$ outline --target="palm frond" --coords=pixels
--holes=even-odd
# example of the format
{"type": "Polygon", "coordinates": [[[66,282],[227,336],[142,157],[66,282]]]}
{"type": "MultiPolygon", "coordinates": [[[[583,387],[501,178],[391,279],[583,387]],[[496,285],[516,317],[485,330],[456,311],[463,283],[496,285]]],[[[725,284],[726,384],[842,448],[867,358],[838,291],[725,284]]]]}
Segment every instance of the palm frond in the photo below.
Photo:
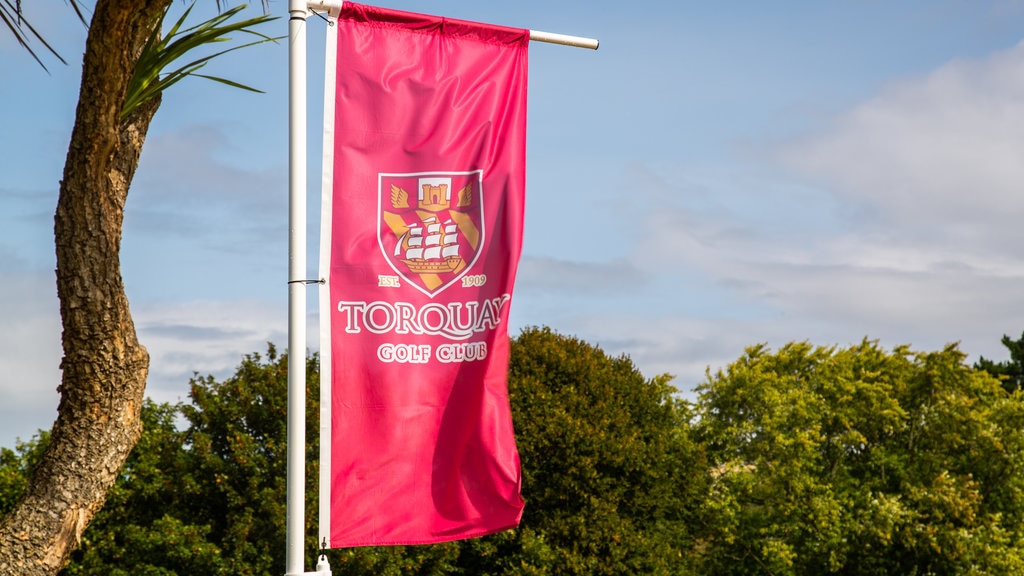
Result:
{"type": "MultiPolygon", "coordinates": [[[[44,70],[48,71],[47,67],[30,43],[34,40],[39,42],[56,58],[66,65],[67,63],[60,55],[23,16],[21,10],[21,1],[1,0],[0,5],[0,20],[8,29],[22,47],[26,49],[29,53],[44,70]]],[[[76,4],[78,0],[72,0],[72,4],[76,4]]],[[[78,12],[77,4],[74,9],[78,12]]]]}
{"type": "Polygon", "coordinates": [[[267,14],[231,23],[233,17],[247,6],[243,4],[229,9],[201,23],[185,29],[181,29],[195,4],[191,4],[164,35],[160,35],[160,25],[154,26],[154,31],[142,51],[129,87],[121,117],[126,117],[140,105],[186,77],[192,75],[209,79],[229,85],[256,92],[260,91],[242,84],[220,78],[201,75],[195,73],[215,57],[243,48],[278,40],[253,30],[255,26],[278,19],[267,14]],[[228,34],[239,32],[255,36],[255,40],[228,48],[199,58],[166,72],[177,61],[197,49],[214,43],[231,41],[228,34]]]}
{"type": "Polygon", "coordinates": [[[70,5],[73,10],[76,14],[82,24],[88,26],[88,22],[85,17],[84,12],[85,8],[81,2],[81,0],[65,0],[65,3],[70,5]]]}

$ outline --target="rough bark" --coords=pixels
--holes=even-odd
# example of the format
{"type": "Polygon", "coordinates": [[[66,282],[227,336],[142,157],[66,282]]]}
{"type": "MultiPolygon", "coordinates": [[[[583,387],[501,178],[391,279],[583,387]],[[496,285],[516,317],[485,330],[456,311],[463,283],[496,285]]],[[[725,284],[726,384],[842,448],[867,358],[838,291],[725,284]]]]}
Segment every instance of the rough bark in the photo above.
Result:
{"type": "Polygon", "coordinates": [[[0,574],[26,576],[56,574],[64,565],[90,521],[103,504],[107,492],[141,432],[140,412],[148,369],[148,354],[137,340],[120,272],[119,253],[125,202],[149,124],[160,102],[153,99],[122,122],[120,111],[140,50],[170,0],[97,0],[87,42],[78,105],[55,217],[56,274],[63,330],[61,398],[48,449],[18,506],[0,521],[0,574]]]}

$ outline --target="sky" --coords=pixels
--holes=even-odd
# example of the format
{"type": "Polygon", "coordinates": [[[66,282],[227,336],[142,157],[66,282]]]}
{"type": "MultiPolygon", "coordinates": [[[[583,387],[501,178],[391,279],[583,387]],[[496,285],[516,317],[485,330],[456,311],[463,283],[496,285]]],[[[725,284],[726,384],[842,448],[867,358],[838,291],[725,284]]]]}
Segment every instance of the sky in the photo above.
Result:
{"type": "MultiPolygon", "coordinates": [[[[1009,358],[999,339],[1024,332],[1024,38],[1024,1],[964,0],[734,2],[565,0],[474,2],[467,0],[382,0],[380,6],[600,39],[599,51],[536,43],[530,46],[526,235],[508,327],[513,337],[526,326],[547,326],[631,359],[648,378],[668,372],[684,396],[755,343],[777,348],[794,340],[843,347],[871,338],[887,349],[904,343],[924,352],[957,342],[969,360],[1009,358]]],[[[243,92],[201,79],[187,79],[169,90],[152,125],[126,207],[122,253],[122,272],[140,340],[152,354],[147,394],[158,402],[186,401],[191,375],[230,376],[246,354],[287,347],[287,41],[231,53],[203,70],[260,88],[265,94],[243,92]]],[[[23,3],[27,16],[69,63],[44,56],[47,73],[8,35],[0,35],[0,446],[10,447],[53,425],[61,354],[52,219],[74,114],[86,30],[61,0],[23,3]]],[[[309,83],[309,279],[317,275],[324,20],[308,19],[309,83]]],[[[287,35],[286,1],[273,0],[267,34],[287,35]]],[[[318,349],[315,287],[309,289],[309,349],[318,349]]],[[[193,14],[211,16],[214,2],[202,1],[193,14]]]]}

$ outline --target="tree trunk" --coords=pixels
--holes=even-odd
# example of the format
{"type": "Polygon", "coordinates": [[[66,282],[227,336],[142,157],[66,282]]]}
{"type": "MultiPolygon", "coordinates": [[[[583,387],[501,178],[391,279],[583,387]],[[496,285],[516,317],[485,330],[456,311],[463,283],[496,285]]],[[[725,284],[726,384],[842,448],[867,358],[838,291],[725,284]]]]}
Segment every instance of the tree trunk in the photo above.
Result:
{"type": "Polygon", "coordinates": [[[147,103],[122,122],[119,114],[141,49],[171,0],[97,0],[87,40],[76,119],[70,143],[55,218],[56,271],[63,330],[61,398],[48,449],[34,473],[22,501],[0,521],[0,574],[26,576],[56,574],[64,565],[95,513],[102,507],[108,491],[141,432],[140,414],[149,362],[147,350],[138,343],[120,273],[119,255],[124,205],[149,124],[159,104],[158,98],[147,103]]]}

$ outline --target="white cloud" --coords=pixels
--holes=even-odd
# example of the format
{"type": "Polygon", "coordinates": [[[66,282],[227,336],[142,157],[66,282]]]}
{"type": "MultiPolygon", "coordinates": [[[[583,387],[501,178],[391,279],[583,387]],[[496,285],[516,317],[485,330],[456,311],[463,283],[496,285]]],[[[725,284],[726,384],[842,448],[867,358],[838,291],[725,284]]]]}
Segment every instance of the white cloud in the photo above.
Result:
{"type": "Polygon", "coordinates": [[[667,314],[641,317],[630,313],[612,313],[603,315],[579,315],[562,321],[554,328],[564,334],[576,336],[600,348],[608,355],[626,354],[647,378],[666,373],[674,376],[673,385],[685,394],[704,380],[706,370],[720,367],[736,359],[746,347],[760,341],[751,337],[748,324],[726,319],[702,319],[680,314],[667,314]]]}
{"type": "Polygon", "coordinates": [[[209,243],[216,242],[218,248],[238,251],[240,246],[264,241],[286,229],[287,194],[287,168],[283,161],[279,164],[256,169],[235,167],[223,157],[237,151],[230,136],[221,128],[208,125],[187,125],[178,129],[151,134],[147,140],[126,211],[126,228],[130,231],[160,232],[169,237],[205,237],[209,243]]]}
{"type": "Polygon", "coordinates": [[[188,382],[195,372],[203,376],[209,374],[221,379],[232,375],[246,353],[265,353],[268,343],[273,343],[283,353],[287,346],[287,324],[284,303],[274,303],[252,300],[227,302],[219,301],[197,301],[177,303],[147,303],[133,308],[139,339],[149,350],[151,358],[147,395],[159,402],[187,401],[188,382]]]}
{"type": "Polygon", "coordinates": [[[524,255],[520,262],[517,275],[517,284],[520,288],[520,293],[553,290],[569,294],[607,294],[635,290],[635,283],[645,282],[644,273],[628,261],[617,260],[608,262],[586,262],[572,261],[540,256],[524,255]]]}
{"type": "MultiPolygon", "coordinates": [[[[256,301],[203,301],[179,303],[145,303],[131,306],[139,340],[151,353],[147,396],[159,402],[187,401],[189,379],[196,373],[222,379],[232,375],[246,353],[265,353],[268,343],[274,343],[282,353],[287,348],[285,304],[256,301]]],[[[0,447],[14,447],[16,437],[27,441],[38,429],[49,429],[55,419],[58,400],[57,387],[60,381],[60,322],[54,282],[41,273],[8,274],[0,285],[0,314],[4,319],[4,329],[0,334],[0,398],[0,447]]],[[[317,341],[307,336],[312,349],[317,341]]],[[[308,332],[315,335],[315,326],[308,332]]]]}
{"type": "Polygon", "coordinates": [[[49,429],[56,417],[57,389],[60,379],[60,324],[55,282],[52,273],[33,271],[5,264],[3,268],[3,280],[0,284],[0,318],[4,319],[3,328],[0,332],[0,401],[0,446],[13,447],[16,437],[27,441],[38,429],[49,429]]]}
{"type": "Polygon", "coordinates": [[[1020,160],[1024,147],[1024,44],[979,60],[956,60],[923,77],[895,83],[874,98],[841,115],[826,131],[795,143],[784,151],[784,161],[799,173],[842,196],[848,202],[864,205],[874,220],[861,225],[885,234],[888,240],[900,243],[938,243],[938,249],[972,249],[978,254],[1019,254],[1016,246],[1024,237],[1024,229],[1018,225],[1024,213],[1024,197],[1018,184],[1024,180],[1024,164],[1020,160]]]}
{"type": "Polygon", "coordinates": [[[679,277],[678,288],[650,291],[642,313],[597,305],[576,316],[558,318],[554,326],[604,346],[609,353],[627,352],[645,373],[675,372],[684,387],[700,380],[704,368],[737,359],[745,346],[765,341],[774,348],[794,339],[845,346],[869,337],[886,346],[905,344],[928,351],[958,340],[966,353],[1000,359],[1008,356],[998,340],[1004,333],[1014,337],[1024,328],[1024,225],[1024,189],[1024,48],[1023,44],[980,60],[955,60],[922,77],[904,79],[839,116],[823,130],[789,142],[771,157],[781,161],[773,174],[753,174],[755,167],[716,177],[696,171],[664,177],[651,170],[635,170],[630,179],[642,187],[646,201],[632,217],[643,229],[627,261],[652,278],[679,277]]]}
{"type": "Polygon", "coordinates": [[[1024,177],[1024,43],[982,59],[952,61],[924,77],[899,81],[874,98],[841,115],[829,129],[792,144],[783,152],[786,163],[801,175],[857,209],[850,211],[859,215],[846,233],[814,240],[817,247],[798,252],[811,265],[827,267],[817,274],[813,269],[789,269],[793,310],[822,314],[843,325],[868,321],[882,333],[961,337],[970,353],[981,335],[998,346],[999,335],[1024,329],[1024,257],[1019,248],[1024,240],[1024,193],[1019,186],[1024,177]],[[835,301],[831,313],[822,310],[823,293],[835,301]]]}

